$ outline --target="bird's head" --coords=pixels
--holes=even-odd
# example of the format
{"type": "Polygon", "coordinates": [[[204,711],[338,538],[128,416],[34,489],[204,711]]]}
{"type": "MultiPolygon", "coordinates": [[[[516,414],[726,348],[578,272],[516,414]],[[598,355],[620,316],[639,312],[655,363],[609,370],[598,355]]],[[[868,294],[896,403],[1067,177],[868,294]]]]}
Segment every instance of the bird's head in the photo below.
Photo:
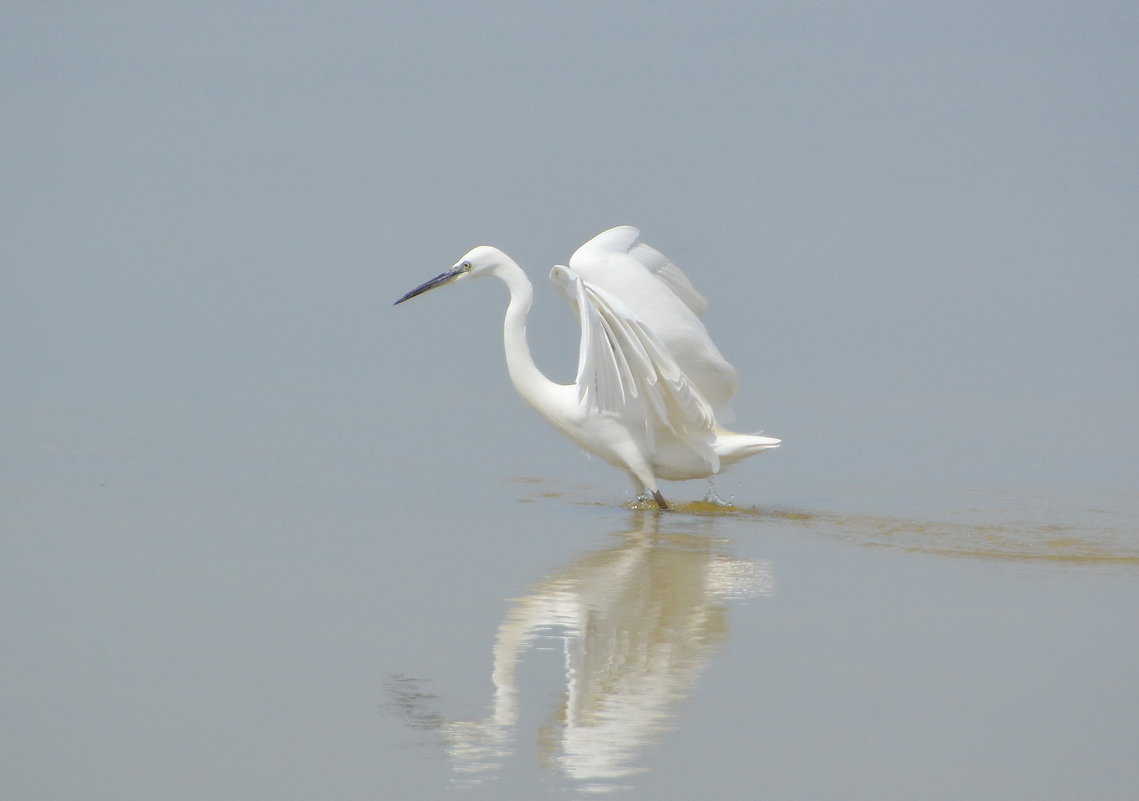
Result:
{"type": "Polygon", "coordinates": [[[505,253],[491,246],[478,246],[467,253],[451,268],[408,292],[392,304],[397,305],[416,296],[438,287],[462,280],[493,274],[496,269],[510,260],[505,253]]]}

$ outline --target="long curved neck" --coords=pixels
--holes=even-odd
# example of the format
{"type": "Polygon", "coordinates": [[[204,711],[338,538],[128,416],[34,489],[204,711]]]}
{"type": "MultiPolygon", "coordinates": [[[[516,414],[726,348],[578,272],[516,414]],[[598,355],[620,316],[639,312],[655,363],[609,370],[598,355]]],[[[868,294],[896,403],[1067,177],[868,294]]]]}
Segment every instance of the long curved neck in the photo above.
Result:
{"type": "Polygon", "coordinates": [[[504,319],[504,338],[505,354],[509,375],[516,389],[526,402],[541,413],[545,412],[551,389],[559,386],[544,376],[533,361],[527,340],[526,323],[533,299],[533,286],[521,268],[514,261],[506,261],[496,269],[495,274],[506,284],[510,294],[510,301],[504,319]]]}

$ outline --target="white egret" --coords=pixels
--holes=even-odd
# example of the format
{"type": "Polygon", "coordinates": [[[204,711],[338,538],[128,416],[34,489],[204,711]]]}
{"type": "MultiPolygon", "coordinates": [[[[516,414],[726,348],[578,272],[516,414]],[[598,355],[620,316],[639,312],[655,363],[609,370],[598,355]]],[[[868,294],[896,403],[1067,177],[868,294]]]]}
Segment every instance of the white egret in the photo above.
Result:
{"type": "Polygon", "coordinates": [[[683,480],[713,476],[732,463],[780,444],[779,438],[731,432],[718,425],[716,416],[738,388],[736,370],[723,358],[698,317],[708,303],[681,271],[660,252],[640,241],[639,230],[631,226],[620,226],[601,233],[580,247],[565,266],[553,266],[549,277],[578,316],[582,327],[576,382],[564,386],[549,379],[535,366],[526,337],[526,322],[533,298],[533,286],[517,263],[496,247],[474,247],[448,270],[403,295],[396,305],[444,284],[490,275],[505,282],[511,295],[504,322],[505,355],[510,379],[524,400],[562,434],[629,475],[638,496],[651,494],[660,509],[669,508],[658,487],[658,479],[683,480]]]}

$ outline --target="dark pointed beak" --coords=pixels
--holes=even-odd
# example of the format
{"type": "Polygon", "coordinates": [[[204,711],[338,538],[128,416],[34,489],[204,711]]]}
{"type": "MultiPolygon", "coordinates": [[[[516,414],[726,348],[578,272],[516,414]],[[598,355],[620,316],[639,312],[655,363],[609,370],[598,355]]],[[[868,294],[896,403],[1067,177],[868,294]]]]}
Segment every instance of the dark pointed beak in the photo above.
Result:
{"type": "Polygon", "coordinates": [[[457,278],[462,272],[454,269],[450,269],[413,289],[395,301],[393,305],[397,305],[437,287],[441,286],[457,278]]]}

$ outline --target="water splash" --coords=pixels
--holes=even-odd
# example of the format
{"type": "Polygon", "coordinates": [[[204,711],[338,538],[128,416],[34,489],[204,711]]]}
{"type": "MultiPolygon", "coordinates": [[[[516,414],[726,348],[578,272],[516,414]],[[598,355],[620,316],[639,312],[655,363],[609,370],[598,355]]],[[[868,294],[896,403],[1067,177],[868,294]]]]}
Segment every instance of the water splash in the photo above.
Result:
{"type": "Polygon", "coordinates": [[[716,491],[713,479],[709,478],[707,491],[703,499],[703,503],[720,507],[731,507],[731,503],[721,498],[716,491]]]}

